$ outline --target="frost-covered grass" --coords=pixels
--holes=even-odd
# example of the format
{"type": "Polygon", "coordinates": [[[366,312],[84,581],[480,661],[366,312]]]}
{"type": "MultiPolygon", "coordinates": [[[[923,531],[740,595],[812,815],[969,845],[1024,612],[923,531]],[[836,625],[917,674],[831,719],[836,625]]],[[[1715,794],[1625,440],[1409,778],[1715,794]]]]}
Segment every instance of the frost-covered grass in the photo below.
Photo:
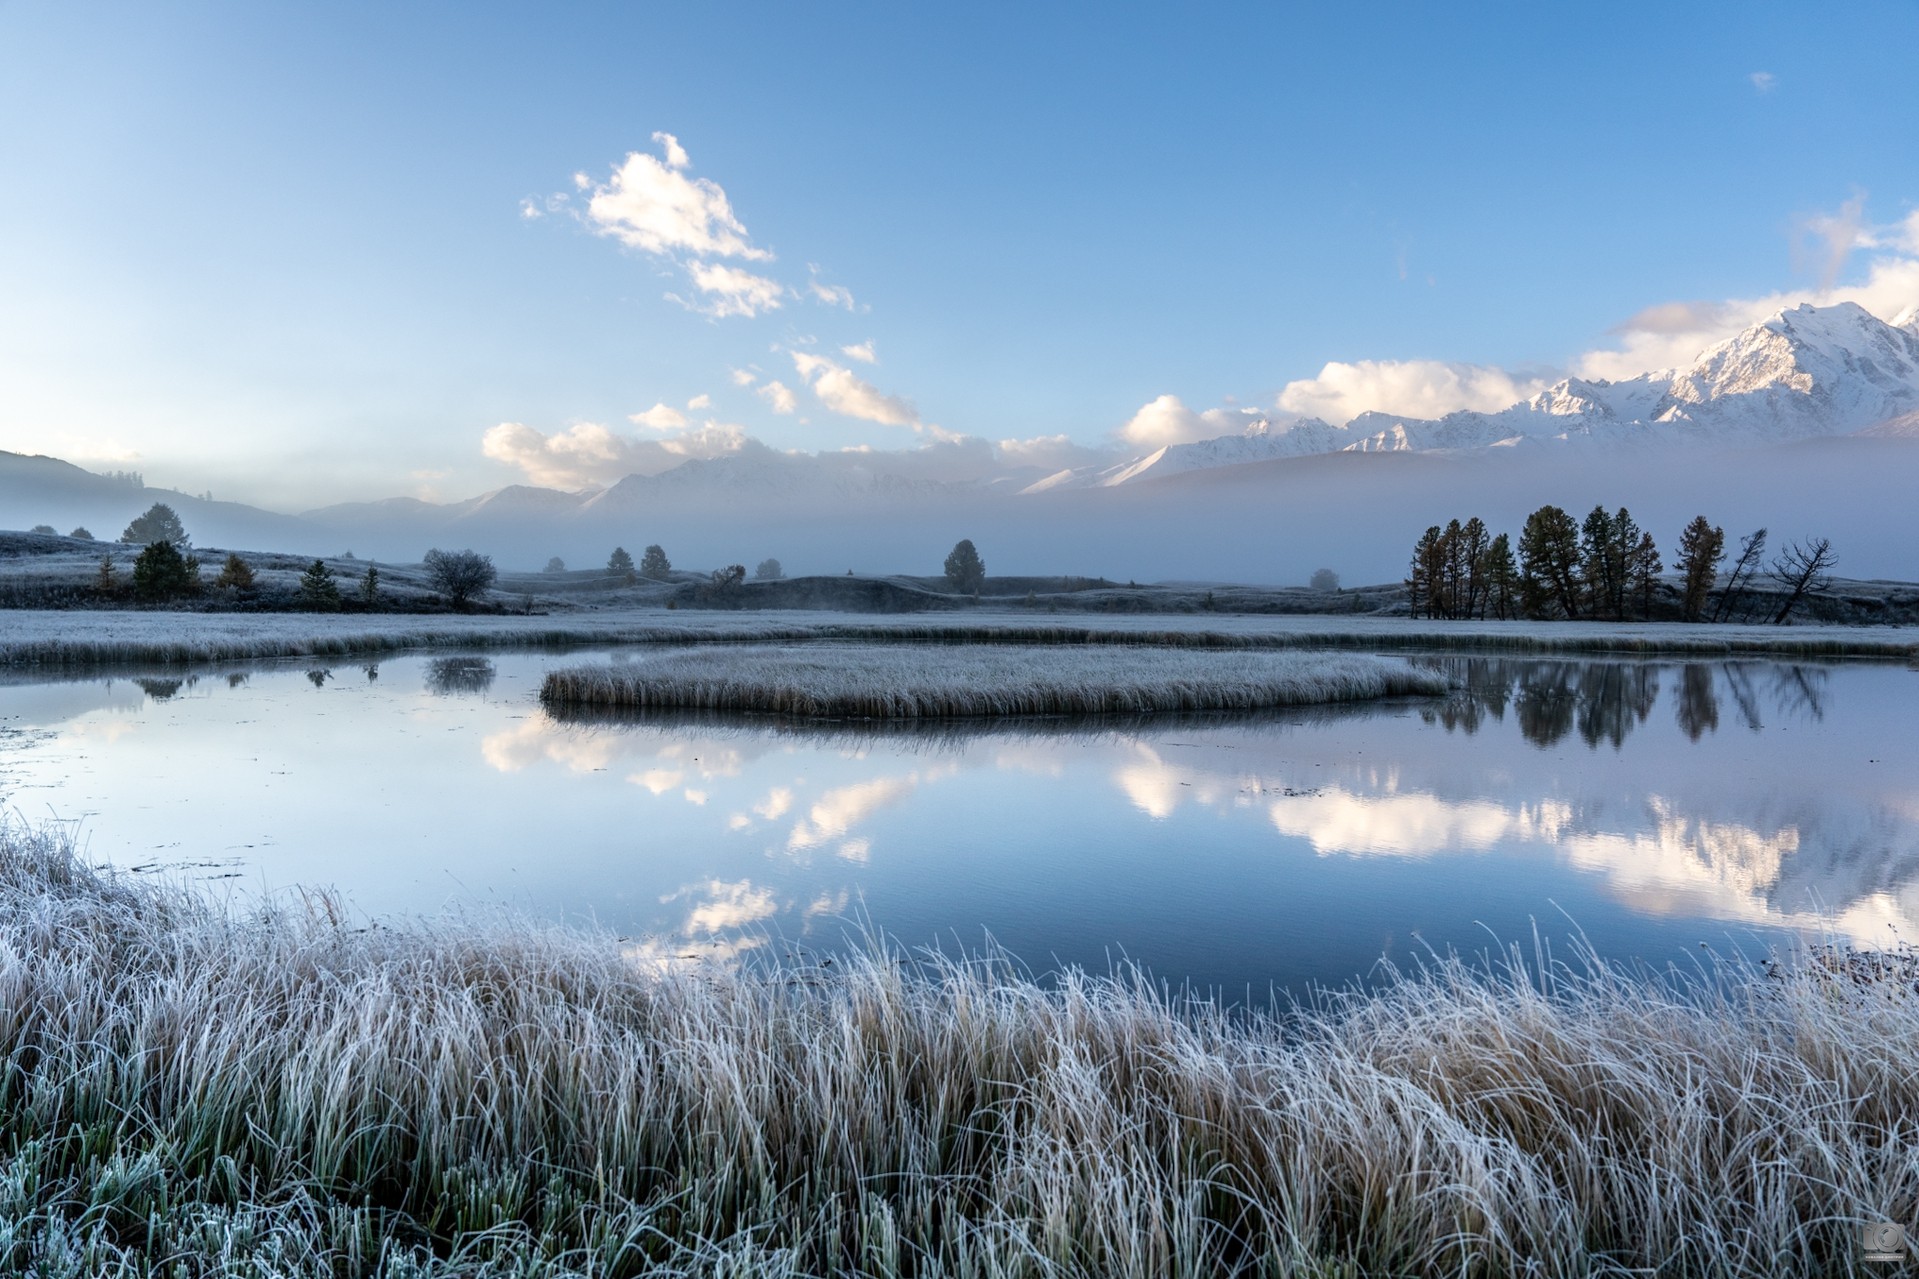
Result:
{"type": "Polygon", "coordinates": [[[682,651],[636,663],[571,667],[547,673],[540,696],[549,705],[748,711],[790,716],[884,718],[1095,715],[1259,709],[1447,691],[1446,677],[1394,658],[1320,652],[1225,652],[1107,646],[923,645],[738,646],[682,651]]]}
{"type": "Polygon", "coordinates": [[[617,644],[832,639],[884,642],[952,642],[1250,649],[1334,648],[1525,653],[1622,653],[1693,656],[1862,656],[1911,659],[1919,655],[1919,627],[1876,627],[1490,622],[1453,623],[1395,618],[1329,616],[1077,616],[1065,621],[981,610],[957,614],[891,616],[822,612],[699,612],[633,607],[549,617],[516,615],[348,616],[120,611],[0,610],[0,667],[182,664],[256,658],[361,656],[416,649],[530,649],[617,644]]]}
{"type": "Polygon", "coordinates": [[[1919,1213],[1919,1007],[1910,962],[1658,981],[1596,967],[1490,970],[1451,961],[1272,1018],[1173,998],[1140,979],[1068,973],[1045,985],[986,960],[906,963],[877,949],[827,969],[657,966],[608,937],[499,920],[351,928],[321,894],[252,915],[83,866],[49,836],[0,830],[0,1270],[55,1278],[106,1275],[818,1275],[1087,1276],[1624,1274],[1781,1277],[1852,1273],[1854,1223],[1919,1213]]]}

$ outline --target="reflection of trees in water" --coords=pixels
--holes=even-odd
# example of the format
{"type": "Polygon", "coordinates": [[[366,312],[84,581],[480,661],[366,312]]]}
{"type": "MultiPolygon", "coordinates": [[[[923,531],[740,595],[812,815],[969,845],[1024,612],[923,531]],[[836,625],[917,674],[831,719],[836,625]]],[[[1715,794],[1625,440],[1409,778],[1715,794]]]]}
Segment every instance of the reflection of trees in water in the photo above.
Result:
{"type": "Polygon", "coordinates": [[[1741,721],[1750,731],[1757,732],[1764,726],[1759,710],[1757,696],[1749,670],[1738,664],[1726,663],[1721,668],[1729,694],[1741,721]]]}
{"type": "Polygon", "coordinates": [[[486,693],[495,679],[496,669],[492,661],[482,657],[446,657],[432,660],[428,665],[426,676],[426,686],[429,692],[441,696],[447,696],[486,693]]]}
{"type": "Polygon", "coordinates": [[[1649,665],[1607,665],[1591,665],[1581,671],[1578,682],[1578,730],[1588,746],[1596,748],[1603,740],[1618,750],[1633,727],[1646,720],[1657,700],[1660,685],[1657,668],[1649,665]]]}
{"type": "Polygon", "coordinates": [[[182,679],[137,678],[133,681],[149,697],[156,701],[165,701],[176,695],[187,682],[182,679]]]}
{"type": "MultiPolygon", "coordinates": [[[[1489,719],[1502,720],[1510,704],[1522,736],[1540,747],[1552,747],[1576,731],[1589,747],[1607,743],[1618,750],[1634,727],[1646,721],[1659,698],[1661,663],[1485,658],[1439,658],[1429,663],[1449,674],[1464,691],[1421,713],[1424,721],[1472,734],[1489,719]]],[[[1738,721],[1755,733],[1763,727],[1761,672],[1772,709],[1779,715],[1820,720],[1824,718],[1829,672],[1821,667],[1789,663],[1683,663],[1674,693],[1677,726],[1693,741],[1718,730],[1721,694],[1731,702],[1738,721]]]]}
{"type": "Polygon", "coordinates": [[[1824,702],[1829,671],[1820,668],[1797,665],[1785,665],[1772,667],[1776,702],[1782,713],[1818,722],[1823,720],[1825,711],[1824,702]]]}
{"type": "Polygon", "coordinates": [[[1681,669],[1681,678],[1677,693],[1676,717],[1680,728],[1695,743],[1706,733],[1716,731],[1719,719],[1718,704],[1714,689],[1714,678],[1712,668],[1702,663],[1688,663],[1681,669]]]}
{"type": "Polygon", "coordinates": [[[305,671],[306,676],[315,688],[322,688],[333,672],[329,669],[316,669],[305,671]]]}

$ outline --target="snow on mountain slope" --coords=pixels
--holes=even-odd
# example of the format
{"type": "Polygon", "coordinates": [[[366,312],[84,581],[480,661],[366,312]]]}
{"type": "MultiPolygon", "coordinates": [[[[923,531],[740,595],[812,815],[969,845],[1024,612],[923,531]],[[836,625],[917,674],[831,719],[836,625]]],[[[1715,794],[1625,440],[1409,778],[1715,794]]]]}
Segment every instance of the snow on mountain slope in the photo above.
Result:
{"type": "Polygon", "coordinates": [[[1022,489],[1024,495],[1064,489],[1114,487],[1144,479],[1225,466],[1338,451],[1348,438],[1339,429],[1317,418],[1306,418],[1285,426],[1261,418],[1243,432],[1201,441],[1164,446],[1151,453],[1113,465],[1095,466],[1059,471],[1022,489]]]}
{"type": "Polygon", "coordinates": [[[1243,434],[1169,447],[1116,464],[1060,472],[1024,489],[1027,494],[1069,488],[1110,487],[1171,474],[1319,452],[1402,452],[1459,451],[1515,446],[1629,449],[1666,444],[1739,446],[1851,433],[1919,410],[1919,307],[1908,309],[1888,325],[1852,302],[1826,307],[1804,305],[1783,311],[1703,353],[1686,369],[1657,371],[1617,382],[1569,377],[1509,408],[1489,413],[1462,410],[1433,420],[1368,411],[1337,427],[1312,418],[1290,427],[1262,421],[1243,434]]]}
{"type": "Polygon", "coordinates": [[[1919,334],[1882,322],[1854,303],[1819,308],[1807,305],[1784,311],[1703,353],[1693,366],[1675,376],[1656,419],[1717,442],[1780,440],[1851,432],[1919,407],[1919,334]]]}
{"type": "Polygon", "coordinates": [[[1859,437],[1911,440],[1919,441],[1919,410],[1900,415],[1853,433],[1859,437]]]}

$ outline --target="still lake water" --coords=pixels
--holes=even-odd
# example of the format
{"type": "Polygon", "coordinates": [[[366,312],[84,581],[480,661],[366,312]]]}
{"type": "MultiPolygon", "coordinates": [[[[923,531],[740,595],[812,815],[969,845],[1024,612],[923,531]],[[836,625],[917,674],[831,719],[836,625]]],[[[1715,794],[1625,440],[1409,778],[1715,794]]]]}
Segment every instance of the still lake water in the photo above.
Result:
{"type": "Polygon", "coordinates": [[[914,731],[822,731],[737,718],[565,721],[544,713],[535,696],[545,669],[610,656],[571,652],[238,667],[195,677],[125,677],[0,686],[0,806],[28,822],[71,821],[90,857],[248,894],[328,884],[370,916],[507,908],[548,918],[589,919],[665,954],[833,949],[864,918],[904,945],[975,951],[990,937],[1036,970],[1135,959],[1157,976],[1242,996],[1347,981],[1430,948],[1476,951],[1542,934],[1561,947],[1577,930],[1608,957],[1687,962],[1700,946],[1758,951],[1800,930],[1829,928],[1870,944],[1919,938],[1919,676],[1904,665],[1430,658],[1462,684],[1455,696],[1238,718],[914,731]]]}

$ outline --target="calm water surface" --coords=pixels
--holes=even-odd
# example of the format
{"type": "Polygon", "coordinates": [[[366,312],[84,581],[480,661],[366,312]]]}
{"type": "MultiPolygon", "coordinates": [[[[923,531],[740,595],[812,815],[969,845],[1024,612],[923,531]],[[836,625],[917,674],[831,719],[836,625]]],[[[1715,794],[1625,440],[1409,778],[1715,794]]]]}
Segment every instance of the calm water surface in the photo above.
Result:
{"type": "Polygon", "coordinates": [[[0,804],[31,822],[72,821],[92,857],[253,893],[327,884],[371,915],[508,907],[552,918],[589,918],[666,954],[837,947],[860,918],[906,944],[976,950],[989,936],[1037,969],[1134,958],[1160,976],[1240,995],[1359,977],[1381,958],[1582,933],[1604,954],[1666,963],[1711,947],[1758,949],[1808,927],[1876,942],[1919,936],[1919,677],[1905,666],[1432,659],[1462,682],[1455,697],[1243,719],[906,732],[816,731],[744,719],[567,721],[543,713],[535,697],[544,669],[604,655],[403,658],[319,667],[257,666],[189,679],[121,677],[0,687],[0,804]]]}

